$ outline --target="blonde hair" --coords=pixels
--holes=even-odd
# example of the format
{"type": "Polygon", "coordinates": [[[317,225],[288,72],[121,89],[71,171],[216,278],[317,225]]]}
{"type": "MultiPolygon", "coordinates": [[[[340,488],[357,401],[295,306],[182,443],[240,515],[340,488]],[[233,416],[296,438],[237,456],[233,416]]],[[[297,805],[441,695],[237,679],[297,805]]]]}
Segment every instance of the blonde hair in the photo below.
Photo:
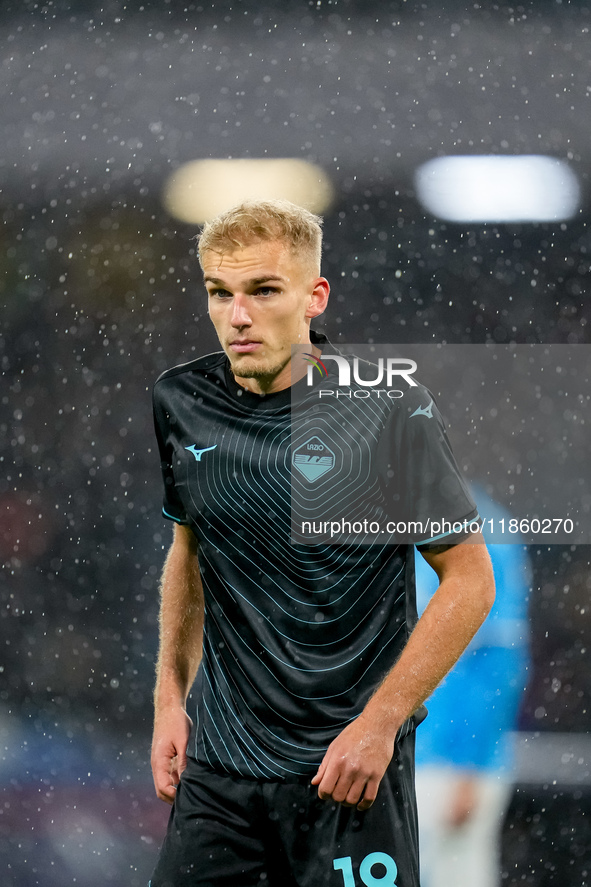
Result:
{"type": "Polygon", "coordinates": [[[322,219],[309,211],[286,200],[269,200],[265,201],[246,201],[234,207],[205,223],[199,236],[198,247],[199,262],[203,268],[203,255],[208,251],[224,254],[260,242],[284,241],[293,253],[313,268],[316,275],[320,274],[320,268],[322,245],[322,219]]]}

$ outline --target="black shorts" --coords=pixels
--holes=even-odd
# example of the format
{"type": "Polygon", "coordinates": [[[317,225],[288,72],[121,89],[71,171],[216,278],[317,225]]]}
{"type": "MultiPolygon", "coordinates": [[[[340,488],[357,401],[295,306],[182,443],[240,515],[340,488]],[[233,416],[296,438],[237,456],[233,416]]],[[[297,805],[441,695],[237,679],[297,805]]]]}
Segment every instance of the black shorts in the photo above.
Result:
{"type": "Polygon", "coordinates": [[[261,781],[218,774],[190,757],[181,779],[160,858],[150,883],[151,887],[365,887],[419,887],[417,818],[414,790],[414,733],[396,744],[395,755],[381,783],[376,802],[365,812],[320,800],[308,777],[297,782],[261,781]]]}

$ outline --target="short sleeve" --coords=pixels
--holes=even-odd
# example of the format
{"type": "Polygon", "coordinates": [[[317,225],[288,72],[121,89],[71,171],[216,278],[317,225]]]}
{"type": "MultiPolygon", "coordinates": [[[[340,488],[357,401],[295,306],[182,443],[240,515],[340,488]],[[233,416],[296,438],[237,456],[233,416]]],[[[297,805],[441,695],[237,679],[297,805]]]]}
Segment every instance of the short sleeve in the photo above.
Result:
{"type": "Polygon", "coordinates": [[[480,526],[478,511],[467,484],[457,464],[448,439],[443,419],[430,392],[421,385],[408,390],[391,418],[389,432],[385,437],[386,451],[382,451],[381,464],[387,463],[386,478],[386,498],[397,521],[402,521],[408,528],[409,540],[424,550],[443,544],[455,544],[466,538],[480,526]]]}
{"type": "Polygon", "coordinates": [[[163,483],[164,487],[162,512],[165,517],[179,524],[185,525],[189,523],[184,507],[176,489],[173,466],[174,449],[170,425],[170,416],[163,401],[164,399],[157,383],[154,388],[153,399],[154,420],[156,436],[158,445],[163,483]]]}

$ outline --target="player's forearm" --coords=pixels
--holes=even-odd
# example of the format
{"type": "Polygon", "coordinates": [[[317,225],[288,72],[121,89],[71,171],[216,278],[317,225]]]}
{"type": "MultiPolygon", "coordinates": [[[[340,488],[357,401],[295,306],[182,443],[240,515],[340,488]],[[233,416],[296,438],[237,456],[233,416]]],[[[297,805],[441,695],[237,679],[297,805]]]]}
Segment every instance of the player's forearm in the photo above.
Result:
{"type": "Polygon", "coordinates": [[[448,570],[440,578],[440,585],[410,637],[399,659],[366,705],[363,714],[382,729],[396,732],[404,722],[428,697],[456,662],[486,617],[494,601],[494,581],[488,553],[483,545],[473,545],[474,562],[467,571],[448,570]]]}
{"type": "Polygon", "coordinates": [[[155,711],[157,715],[166,708],[176,706],[184,706],[190,689],[197,673],[200,658],[180,653],[170,656],[161,656],[157,662],[156,671],[157,675],[154,696],[155,711]]]}
{"type": "Polygon", "coordinates": [[[175,540],[169,552],[162,575],[159,624],[160,630],[160,643],[156,671],[155,703],[156,713],[170,706],[184,705],[198,668],[201,657],[203,621],[203,591],[198,567],[196,542],[187,528],[175,528],[175,540]]]}

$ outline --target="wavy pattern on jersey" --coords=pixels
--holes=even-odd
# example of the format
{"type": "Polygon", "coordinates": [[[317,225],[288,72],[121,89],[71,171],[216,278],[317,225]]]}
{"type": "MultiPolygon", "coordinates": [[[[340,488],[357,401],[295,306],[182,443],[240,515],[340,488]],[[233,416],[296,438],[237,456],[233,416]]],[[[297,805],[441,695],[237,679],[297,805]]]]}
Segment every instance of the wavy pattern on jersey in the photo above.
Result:
{"type": "MultiPolygon", "coordinates": [[[[354,719],[400,652],[408,634],[414,607],[407,594],[413,556],[406,547],[367,545],[357,539],[338,545],[291,545],[291,416],[288,402],[272,410],[244,405],[225,387],[222,363],[207,366],[207,373],[196,362],[188,369],[161,380],[158,393],[170,425],[168,438],[175,499],[169,508],[183,511],[200,541],[200,563],[206,600],[206,625],[198,707],[197,756],[215,768],[248,776],[269,777],[314,772],[330,742],[343,726],[354,719]],[[199,461],[187,447],[206,450],[199,461]]],[[[375,465],[375,452],[393,403],[364,400],[352,405],[343,402],[297,425],[297,441],[316,434],[335,452],[335,468],[313,485],[294,477],[294,494],[311,514],[322,506],[345,513],[349,501],[363,499],[363,515],[380,519],[383,506],[375,465]]]]}

